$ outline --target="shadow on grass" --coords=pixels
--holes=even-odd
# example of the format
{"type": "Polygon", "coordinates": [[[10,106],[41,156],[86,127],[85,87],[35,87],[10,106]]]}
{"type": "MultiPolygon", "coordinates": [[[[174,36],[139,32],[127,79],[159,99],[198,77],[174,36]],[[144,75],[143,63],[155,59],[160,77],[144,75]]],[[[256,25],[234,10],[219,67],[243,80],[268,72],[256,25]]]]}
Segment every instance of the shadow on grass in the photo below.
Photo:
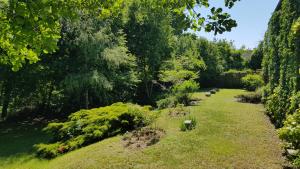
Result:
{"type": "Polygon", "coordinates": [[[22,122],[1,122],[0,125],[0,158],[13,158],[19,156],[23,154],[33,154],[33,145],[38,143],[45,142],[49,139],[49,136],[42,132],[42,128],[46,126],[43,124],[35,123],[28,121],[24,121],[22,122]]]}

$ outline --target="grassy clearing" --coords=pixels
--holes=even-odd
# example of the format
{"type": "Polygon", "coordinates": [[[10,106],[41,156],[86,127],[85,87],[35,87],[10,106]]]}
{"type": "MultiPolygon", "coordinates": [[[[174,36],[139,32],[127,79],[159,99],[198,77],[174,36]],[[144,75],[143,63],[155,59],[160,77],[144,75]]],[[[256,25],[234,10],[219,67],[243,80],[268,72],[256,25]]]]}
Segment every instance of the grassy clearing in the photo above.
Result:
{"type": "Polygon", "coordinates": [[[271,169],[282,168],[283,160],[281,156],[280,142],[272,125],[264,114],[262,105],[249,104],[236,102],[234,96],[245,92],[241,90],[229,90],[225,89],[207,99],[204,95],[204,92],[196,93],[195,97],[203,98],[202,102],[197,106],[189,107],[192,116],[197,119],[197,124],[196,129],[188,132],[181,132],[179,127],[183,117],[176,118],[172,118],[168,115],[168,111],[162,112],[161,116],[153,126],[161,128],[165,130],[166,134],[159,143],[142,150],[124,148],[121,142],[122,136],[113,137],[49,161],[36,159],[30,154],[30,144],[41,141],[45,138],[39,131],[33,132],[12,131],[0,135],[0,168],[43,169],[60,169],[127,168],[165,168],[167,169],[180,168],[256,168],[271,169]],[[13,138],[19,133],[23,133],[26,138],[13,138]],[[23,149],[20,154],[16,152],[11,154],[15,150],[23,149]],[[8,148],[2,153],[4,147],[8,148]]]}

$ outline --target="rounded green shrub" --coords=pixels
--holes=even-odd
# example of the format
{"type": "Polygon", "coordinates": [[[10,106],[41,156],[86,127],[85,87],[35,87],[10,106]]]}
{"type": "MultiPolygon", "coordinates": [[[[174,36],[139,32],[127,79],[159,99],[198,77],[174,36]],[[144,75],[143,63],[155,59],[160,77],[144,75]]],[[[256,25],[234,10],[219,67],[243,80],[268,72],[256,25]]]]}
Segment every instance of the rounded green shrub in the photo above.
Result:
{"type": "Polygon", "coordinates": [[[242,82],[245,88],[250,91],[254,91],[260,87],[262,87],[264,83],[262,77],[259,75],[253,74],[249,74],[242,78],[242,82]]]}

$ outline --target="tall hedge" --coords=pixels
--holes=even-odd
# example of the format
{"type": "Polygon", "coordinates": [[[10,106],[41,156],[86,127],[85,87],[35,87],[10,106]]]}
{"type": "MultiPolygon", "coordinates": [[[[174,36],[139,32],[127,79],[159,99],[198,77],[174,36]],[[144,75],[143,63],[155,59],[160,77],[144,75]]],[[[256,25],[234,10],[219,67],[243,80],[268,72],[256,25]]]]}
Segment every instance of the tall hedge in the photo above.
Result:
{"type": "Polygon", "coordinates": [[[294,96],[299,90],[299,60],[300,54],[299,50],[300,46],[299,39],[299,35],[292,31],[295,24],[300,16],[300,0],[281,0],[274,12],[269,22],[268,29],[265,35],[264,44],[264,56],[262,65],[263,69],[263,76],[266,85],[264,91],[264,98],[268,112],[277,127],[282,127],[284,121],[288,113],[287,111],[291,106],[290,98],[294,96]]]}

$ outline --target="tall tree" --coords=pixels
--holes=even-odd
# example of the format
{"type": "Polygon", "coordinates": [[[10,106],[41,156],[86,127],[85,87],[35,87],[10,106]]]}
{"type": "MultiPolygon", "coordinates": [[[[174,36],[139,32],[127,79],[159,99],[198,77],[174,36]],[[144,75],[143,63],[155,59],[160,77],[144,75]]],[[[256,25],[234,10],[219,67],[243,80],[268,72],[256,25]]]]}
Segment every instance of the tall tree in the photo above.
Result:
{"type": "Polygon", "coordinates": [[[94,100],[94,105],[105,104],[112,102],[111,98],[114,93],[116,98],[121,99],[131,93],[130,90],[134,90],[134,86],[136,82],[135,72],[133,70],[135,65],[135,61],[132,55],[128,54],[128,51],[125,45],[125,40],[122,32],[113,33],[110,28],[110,24],[107,22],[99,21],[86,16],[83,16],[78,22],[66,22],[65,28],[67,32],[64,35],[64,41],[62,45],[68,46],[65,54],[69,57],[64,59],[67,73],[63,82],[64,87],[69,96],[74,96],[71,98],[77,98],[78,102],[76,103],[82,103],[80,108],[90,108],[94,100]]]}
{"type": "Polygon", "coordinates": [[[256,49],[255,48],[251,56],[249,63],[249,67],[254,70],[261,69],[262,67],[263,51],[263,41],[262,43],[261,41],[256,49]]]}
{"type": "MultiPolygon", "coordinates": [[[[35,63],[40,59],[40,55],[44,53],[51,53],[57,50],[57,41],[61,38],[60,33],[61,28],[60,19],[63,18],[78,18],[78,11],[81,11],[92,14],[97,17],[106,17],[122,11],[125,1],[123,0],[88,0],[84,1],[80,0],[69,0],[71,1],[57,0],[54,1],[50,0],[37,1],[33,0],[0,0],[0,48],[6,51],[6,55],[1,55],[0,62],[11,66],[14,70],[18,70],[25,62],[35,63]]],[[[163,0],[161,1],[153,0],[153,2],[159,2],[161,7],[165,10],[170,8],[174,14],[180,14],[179,20],[185,20],[185,22],[180,22],[197,29],[204,27],[208,31],[213,31],[216,33],[222,33],[225,31],[230,31],[232,27],[236,26],[236,22],[230,18],[229,14],[223,12],[221,8],[211,8],[211,15],[204,17],[193,10],[196,6],[201,7],[209,7],[209,0],[185,0],[181,1],[173,0],[163,0]],[[190,15],[183,15],[186,9],[190,10],[190,15]]],[[[232,7],[237,0],[225,0],[225,5],[230,8],[232,7]]],[[[151,1],[148,2],[150,6],[151,1]]]]}

